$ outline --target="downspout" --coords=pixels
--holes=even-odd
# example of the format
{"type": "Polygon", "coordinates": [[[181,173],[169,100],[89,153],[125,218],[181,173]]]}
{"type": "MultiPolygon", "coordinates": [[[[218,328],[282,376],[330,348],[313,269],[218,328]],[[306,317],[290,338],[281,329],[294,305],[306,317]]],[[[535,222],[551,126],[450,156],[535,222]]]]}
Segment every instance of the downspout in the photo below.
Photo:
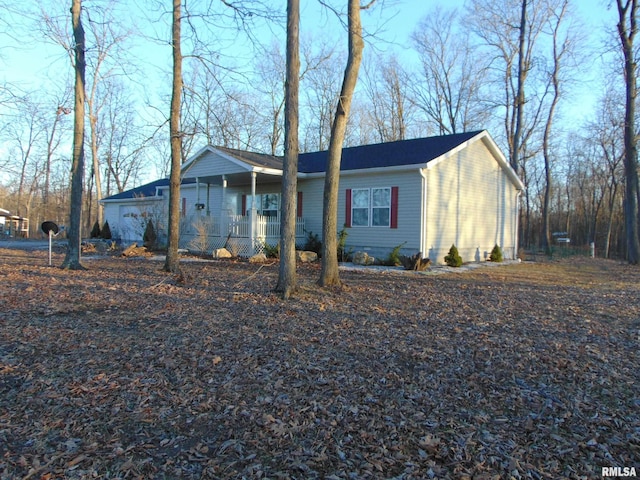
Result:
{"type": "Polygon", "coordinates": [[[426,172],[427,168],[420,168],[419,173],[422,178],[421,185],[421,194],[420,219],[420,249],[422,258],[428,258],[428,252],[426,243],[427,241],[427,227],[428,221],[427,217],[428,213],[427,203],[428,199],[427,191],[428,183],[426,172]]]}
{"type": "Polygon", "coordinates": [[[520,205],[520,197],[522,194],[522,190],[517,190],[515,199],[516,203],[515,216],[514,242],[514,247],[513,260],[517,260],[518,250],[519,225],[520,205]]]}

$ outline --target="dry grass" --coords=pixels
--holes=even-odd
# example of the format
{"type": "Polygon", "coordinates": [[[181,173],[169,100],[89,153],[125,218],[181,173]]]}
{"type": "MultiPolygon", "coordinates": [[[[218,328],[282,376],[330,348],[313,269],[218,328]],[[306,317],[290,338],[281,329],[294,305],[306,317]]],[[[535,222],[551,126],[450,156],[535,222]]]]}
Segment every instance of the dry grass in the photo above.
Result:
{"type": "Polygon", "coordinates": [[[87,260],[88,271],[72,272],[46,266],[46,253],[0,250],[0,326],[0,478],[475,478],[600,478],[602,466],[640,467],[640,270],[621,263],[584,259],[490,267],[436,276],[417,273],[342,272],[345,287],[326,291],[316,288],[317,267],[299,267],[300,293],[286,303],[271,292],[277,280],[277,265],[261,267],[228,261],[183,263],[184,273],[178,277],[160,272],[161,264],[145,259],[102,258],[87,260]]]}

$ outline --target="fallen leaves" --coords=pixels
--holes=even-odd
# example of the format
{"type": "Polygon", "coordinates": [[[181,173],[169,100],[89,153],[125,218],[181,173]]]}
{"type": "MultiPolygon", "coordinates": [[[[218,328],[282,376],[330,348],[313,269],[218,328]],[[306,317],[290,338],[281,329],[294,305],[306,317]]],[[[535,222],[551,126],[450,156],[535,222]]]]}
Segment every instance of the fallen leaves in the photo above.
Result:
{"type": "Polygon", "coordinates": [[[319,272],[310,265],[299,268],[300,293],[287,303],[272,293],[278,267],[229,262],[183,263],[183,279],[161,272],[161,265],[150,260],[115,258],[87,260],[88,271],[73,272],[47,267],[43,255],[19,256],[0,249],[0,296],[7,301],[0,316],[0,478],[391,478],[490,479],[599,478],[602,466],[637,466],[640,458],[640,356],[640,271],[624,265],[596,260],[581,270],[579,261],[489,268],[457,275],[342,273],[346,288],[320,292],[314,286],[319,272]]]}

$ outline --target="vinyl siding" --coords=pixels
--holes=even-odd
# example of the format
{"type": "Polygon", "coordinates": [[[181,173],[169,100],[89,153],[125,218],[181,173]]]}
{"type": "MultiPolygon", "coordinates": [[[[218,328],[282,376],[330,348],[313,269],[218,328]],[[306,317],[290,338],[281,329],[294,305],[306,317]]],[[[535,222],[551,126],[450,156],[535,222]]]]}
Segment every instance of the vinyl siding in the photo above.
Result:
{"type": "Polygon", "coordinates": [[[104,213],[104,219],[109,222],[109,226],[114,240],[119,240],[126,244],[134,242],[141,242],[146,224],[147,219],[153,219],[156,229],[158,224],[162,224],[163,220],[166,216],[165,202],[165,198],[156,200],[133,200],[105,204],[104,213]],[[123,216],[125,213],[138,215],[137,218],[123,216]],[[147,214],[147,217],[142,216],[143,212],[147,214]]]}
{"type": "Polygon", "coordinates": [[[225,158],[218,154],[208,151],[199,158],[190,166],[186,172],[183,172],[183,177],[199,177],[238,173],[248,171],[247,169],[225,158]]]}
{"type": "Polygon", "coordinates": [[[514,258],[515,219],[517,191],[488,150],[483,142],[475,142],[467,148],[427,170],[426,240],[430,258],[436,263],[443,263],[451,245],[455,244],[464,262],[486,260],[493,246],[497,243],[502,249],[506,258],[514,258]]]}
{"type": "Polygon", "coordinates": [[[347,249],[362,250],[378,258],[384,258],[389,255],[394,247],[403,244],[402,253],[407,254],[416,254],[420,248],[420,221],[421,177],[417,168],[399,172],[392,171],[372,174],[360,173],[356,175],[343,175],[340,181],[338,201],[338,230],[341,230],[345,222],[345,209],[346,189],[381,187],[398,187],[398,228],[382,227],[347,227],[347,249]]]}

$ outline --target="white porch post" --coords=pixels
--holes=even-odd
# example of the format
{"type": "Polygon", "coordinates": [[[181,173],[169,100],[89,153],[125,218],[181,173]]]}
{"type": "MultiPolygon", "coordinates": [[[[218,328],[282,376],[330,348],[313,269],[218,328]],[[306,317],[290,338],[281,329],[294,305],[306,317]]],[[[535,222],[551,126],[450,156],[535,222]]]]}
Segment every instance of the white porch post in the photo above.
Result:
{"type": "Polygon", "coordinates": [[[229,212],[226,199],[227,181],[226,176],[222,174],[222,198],[220,208],[220,235],[225,237],[229,234],[228,226],[229,216],[229,212]]]}
{"type": "Polygon", "coordinates": [[[253,170],[251,173],[251,193],[252,199],[250,213],[250,242],[251,242],[249,250],[251,255],[255,255],[255,244],[257,233],[257,222],[256,199],[256,180],[257,174],[253,170]]]}
{"type": "Polygon", "coordinates": [[[210,217],[211,212],[210,211],[210,183],[207,182],[206,204],[206,216],[209,217],[210,217]]]}
{"type": "MultiPolygon", "coordinates": [[[[196,177],[196,204],[199,205],[200,203],[200,186],[199,177],[196,177]]],[[[201,215],[201,211],[200,211],[198,206],[197,205],[195,209],[196,211],[199,218],[201,215]]]]}

